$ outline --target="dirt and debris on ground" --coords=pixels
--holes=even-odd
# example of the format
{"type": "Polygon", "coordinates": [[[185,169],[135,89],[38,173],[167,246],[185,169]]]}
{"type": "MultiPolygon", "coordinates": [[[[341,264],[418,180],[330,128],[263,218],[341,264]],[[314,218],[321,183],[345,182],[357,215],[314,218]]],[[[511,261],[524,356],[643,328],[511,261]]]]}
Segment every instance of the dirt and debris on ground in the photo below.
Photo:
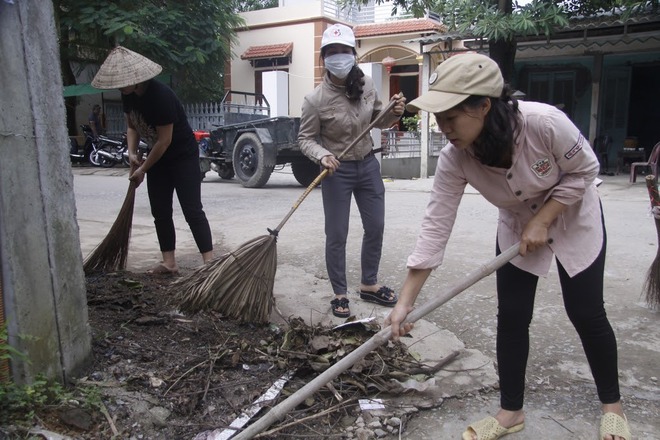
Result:
{"type": "MultiPolygon", "coordinates": [[[[176,311],[176,306],[167,303],[173,278],[139,273],[125,272],[87,277],[89,323],[92,333],[94,363],[77,384],[98,390],[100,401],[95,410],[85,409],[76,403],[36,414],[40,426],[31,432],[46,437],[57,434],[77,439],[186,439],[229,438],[211,436],[227,427],[283,376],[291,375],[273,405],[290,395],[370,338],[380,329],[378,324],[369,322],[345,326],[340,329],[309,326],[298,318],[289,319],[288,326],[263,325],[257,326],[226,319],[220,313],[206,312],[187,317],[176,311]]],[[[284,419],[272,425],[262,438],[303,437],[381,438],[404,430],[406,419],[418,409],[407,405],[393,411],[362,411],[360,399],[378,398],[386,393],[401,392],[401,382],[432,376],[434,371],[420,364],[403,344],[381,346],[325,387],[313,394],[284,419]]]]}

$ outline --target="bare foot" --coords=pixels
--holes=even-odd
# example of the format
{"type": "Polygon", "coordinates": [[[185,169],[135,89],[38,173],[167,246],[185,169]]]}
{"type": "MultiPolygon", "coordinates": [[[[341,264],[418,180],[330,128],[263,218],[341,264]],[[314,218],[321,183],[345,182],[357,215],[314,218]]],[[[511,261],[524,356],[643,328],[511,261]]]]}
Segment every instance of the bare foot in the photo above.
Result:
{"type": "Polygon", "coordinates": [[[161,263],[153,268],[147,271],[147,273],[157,275],[173,275],[178,274],[179,270],[178,266],[176,264],[172,266],[161,263]]]}

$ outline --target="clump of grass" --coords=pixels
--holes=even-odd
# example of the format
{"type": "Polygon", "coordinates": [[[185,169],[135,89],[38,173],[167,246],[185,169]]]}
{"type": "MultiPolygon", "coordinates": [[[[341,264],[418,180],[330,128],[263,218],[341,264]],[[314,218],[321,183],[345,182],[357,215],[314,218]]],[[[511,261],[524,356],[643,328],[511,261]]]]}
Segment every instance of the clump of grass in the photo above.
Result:
{"type": "MultiPolygon", "coordinates": [[[[28,428],[33,425],[35,418],[40,412],[66,405],[73,405],[88,409],[99,409],[103,407],[99,389],[92,387],[80,387],[68,389],[57,381],[51,380],[42,375],[38,375],[32,383],[19,385],[13,382],[6,377],[0,379],[0,426],[8,426],[13,425],[17,427],[28,428]]],[[[12,359],[19,358],[25,362],[29,362],[25,355],[8,344],[8,333],[6,323],[0,330],[0,362],[7,362],[12,359]]],[[[2,433],[0,429],[0,438],[2,433]]]]}

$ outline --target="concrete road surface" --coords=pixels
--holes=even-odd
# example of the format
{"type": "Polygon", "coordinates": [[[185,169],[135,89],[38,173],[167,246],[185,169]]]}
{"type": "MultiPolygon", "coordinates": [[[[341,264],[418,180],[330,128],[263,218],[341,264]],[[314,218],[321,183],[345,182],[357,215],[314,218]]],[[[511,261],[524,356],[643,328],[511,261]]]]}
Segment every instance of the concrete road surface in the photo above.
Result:
{"type": "MultiPolygon", "coordinates": [[[[627,175],[604,176],[600,191],[606,218],[608,244],[605,299],[609,317],[618,337],[620,376],[625,407],[635,439],[660,439],[660,313],[648,309],[642,297],[643,282],[659,247],[643,178],[630,185],[627,175]]],[[[422,411],[409,423],[401,439],[458,439],[467,424],[497,411],[499,398],[495,362],[496,301],[493,275],[489,276],[419,321],[409,345],[429,362],[459,348],[460,358],[439,373],[427,404],[436,408],[422,411]]],[[[506,438],[515,439],[559,438],[566,439],[597,439],[600,407],[580,342],[563,309],[555,266],[547,278],[540,280],[531,332],[531,350],[527,373],[526,430],[506,438]]],[[[279,312],[283,317],[300,316],[309,322],[335,324],[343,322],[330,314],[331,289],[325,272],[323,218],[320,190],[313,191],[281,230],[278,242],[278,268],[274,292],[279,312]]],[[[235,180],[226,181],[209,174],[202,185],[203,204],[213,232],[217,256],[277,226],[303,191],[287,168],[276,170],[264,189],[245,189],[235,180]]],[[[494,257],[497,210],[469,187],[464,197],[443,264],[429,279],[418,301],[424,301],[464,278],[467,274],[494,257]]],[[[405,261],[414,244],[432,183],[431,179],[386,181],[386,230],[381,266],[380,281],[398,290],[405,276],[405,261]]],[[[87,255],[106,235],[119,210],[128,187],[126,169],[73,168],[74,182],[83,256],[87,255]]],[[[144,185],[138,188],[128,266],[129,271],[144,271],[158,263],[160,257],[144,185]]],[[[202,263],[179,207],[175,202],[175,217],[179,263],[184,272],[202,263]]],[[[353,208],[347,258],[349,284],[356,290],[360,280],[359,253],[361,230],[359,215],[353,208]]],[[[382,320],[390,310],[362,302],[357,294],[350,296],[352,312],[359,318],[373,316],[382,320]]],[[[274,313],[273,322],[283,319],[274,313]]]]}

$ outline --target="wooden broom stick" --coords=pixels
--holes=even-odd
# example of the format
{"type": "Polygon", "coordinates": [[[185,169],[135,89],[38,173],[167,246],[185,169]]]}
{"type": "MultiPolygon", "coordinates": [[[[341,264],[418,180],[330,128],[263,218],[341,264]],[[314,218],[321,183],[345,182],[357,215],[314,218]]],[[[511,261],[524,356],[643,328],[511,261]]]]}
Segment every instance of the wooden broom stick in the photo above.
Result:
{"type": "MultiPolygon", "coordinates": [[[[650,267],[647,274],[647,278],[644,285],[645,297],[647,303],[650,308],[654,309],[660,307],[660,219],[654,215],[657,237],[659,246],[655,258],[650,267]]],[[[652,209],[660,206],[660,196],[658,192],[657,180],[655,175],[647,175],[645,179],[650,199],[652,209]]]]}
{"type": "MultiPolygon", "coordinates": [[[[388,326],[346,356],[286,399],[271,409],[265,415],[236,436],[233,440],[245,440],[250,439],[283,417],[319,389],[356,363],[376,348],[386,343],[391,335],[391,326],[388,326]]],[[[445,303],[480,280],[486,277],[518,255],[520,244],[516,243],[508,249],[489,262],[481,266],[469,274],[453,287],[446,291],[441,293],[412,311],[406,318],[406,322],[415,322],[441,305],[445,303]]]]}

